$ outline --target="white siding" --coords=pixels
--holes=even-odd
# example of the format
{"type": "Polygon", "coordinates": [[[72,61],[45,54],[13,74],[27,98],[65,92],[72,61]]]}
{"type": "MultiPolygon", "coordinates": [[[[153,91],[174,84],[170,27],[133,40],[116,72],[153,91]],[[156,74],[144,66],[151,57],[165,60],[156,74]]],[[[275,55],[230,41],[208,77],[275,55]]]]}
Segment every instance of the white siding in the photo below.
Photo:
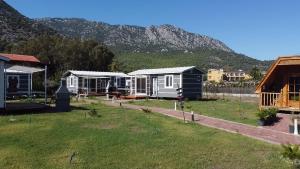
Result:
{"type": "Polygon", "coordinates": [[[0,109],[1,109],[5,108],[5,100],[4,96],[5,98],[4,94],[5,96],[4,81],[4,62],[0,61],[0,109]]]}

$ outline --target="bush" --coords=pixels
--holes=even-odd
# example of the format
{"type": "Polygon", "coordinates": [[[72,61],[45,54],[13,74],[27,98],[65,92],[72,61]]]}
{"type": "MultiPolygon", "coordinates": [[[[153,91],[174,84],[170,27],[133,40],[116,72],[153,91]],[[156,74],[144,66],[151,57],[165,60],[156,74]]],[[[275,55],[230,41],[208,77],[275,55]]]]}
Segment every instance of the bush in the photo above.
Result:
{"type": "Polygon", "coordinates": [[[94,117],[101,117],[101,115],[99,115],[96,109],[92,109],[88,112],[89,116],[94,117]]]}
{"type": "Polygon", "coordinates": [[[256,114],[259,119],[262,120],[266,121],[270,120],[275,119],[278,111],[276,108],[271,108],[269,109],[264,109],[260,111],[256,114]]]}
{"type": "Polygon", "coordinates": [[[151,113],[152,111],[150,109],[146,108],[141,108],[141,110],[145,113],[151,113]]]}
{"type": "Polygon", "coordinates": [[[288,159],[292,161],[295,168],[299,168],[300,155],[299,146],[300,145],[296,145],[289,144],[285,145],[282,145],[283,150],[282,150],[281,154],[283,157],[288,159]]]}

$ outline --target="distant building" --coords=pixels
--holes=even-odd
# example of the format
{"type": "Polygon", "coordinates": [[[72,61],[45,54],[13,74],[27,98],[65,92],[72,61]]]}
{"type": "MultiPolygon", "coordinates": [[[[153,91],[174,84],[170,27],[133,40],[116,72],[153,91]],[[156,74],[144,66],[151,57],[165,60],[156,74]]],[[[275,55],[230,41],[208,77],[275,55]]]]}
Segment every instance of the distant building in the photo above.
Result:
{"type": "Polygon", "coordinates": [[[224,70],[222,69],[209,69],[207,75],[207,81],[212,82],[220,83],[220,82],[224,81],[233,82],[237,82],[243,80],[248,80],[252,78],[251,76],[242,70],[228,72],[224,72],[224,70]]]}
{"type": "Polygon", "coordinates": [[[235,82],[237,81],[248,80],[252,78],[251,76],[242,70],[238,70],[238,71],[229,72],[225,72],[224,77],[223,81],[224,79],[224,81],[235,82]]]}
{"type": "Polygon", "coordinates": [[[210,82],[214,82],[221,83],[219,82],[223,81],[224,72],[223,69],[209,69],[207,75],[207,80],[210,82]]]}

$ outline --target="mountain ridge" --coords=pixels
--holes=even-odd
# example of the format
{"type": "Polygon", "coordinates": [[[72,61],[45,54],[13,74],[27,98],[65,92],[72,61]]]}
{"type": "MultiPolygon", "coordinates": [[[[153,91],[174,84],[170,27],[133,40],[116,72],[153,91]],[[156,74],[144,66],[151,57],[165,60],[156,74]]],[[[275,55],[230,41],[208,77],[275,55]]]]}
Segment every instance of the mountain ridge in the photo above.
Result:
{"type": "Polygon", "coordinates": [[[102,42],[108,46],[113,47],[117,47],[125,49],[127,48],[132,51],[148,51],[146,50],[155,51],[182,50],[195,50],[204,47],[231,52],[235,52],[222,42],[209,36],[188,32],[183,29],[170,24],[157,25],[153,25],[145,27],[133,25],[120,25],[122,24],[113,25],[108,23],[95,21],[91,21],[81,18],[51,18],[43,18],[35,19],[38,23],[43,24],[55,30],[59,33],[70,37],[74,37],[82,39],[94,39],[102,42]]]}
{"type": "Polygon", "coordinates": [[[248,71],[255,65],[264,70],[269,66],[270,62],[261,61],[242,54],[236,53],[225,44],[219,40],[202,35],[189,32],[169,24],[165,24],[157,26],[150,26],[146,27],[130,25],[112,25],[104,22],[90,21],[80,18],[47,18],[31,19],[23,15],[2,0],[0,0],[0,50],[8,52],[11,51],[11,43],[16,44],[23,41],[26,41],[44,34],[51,35],[61,35],[65,38],[78,38],[81,40],[95,40],[104,44],[116,54],[115,61],[120,64],[120,71],[130,71],[142,68],[150,68],[167,67],[187,65],[194,65],[205,69],[214,68],[225,68],[232,70],[242,69],[248,71]]]}
{"type": "Polygon", "coordinates": [[[4,1],[0,0],[0,40],[3,41],[12,42],[16,42],[21,40],[25,40],[30,38],[39,36],[43,34],[50,34],[52,35],[57,33],[53,30],[23,15],[9,5],[4,1]]]}

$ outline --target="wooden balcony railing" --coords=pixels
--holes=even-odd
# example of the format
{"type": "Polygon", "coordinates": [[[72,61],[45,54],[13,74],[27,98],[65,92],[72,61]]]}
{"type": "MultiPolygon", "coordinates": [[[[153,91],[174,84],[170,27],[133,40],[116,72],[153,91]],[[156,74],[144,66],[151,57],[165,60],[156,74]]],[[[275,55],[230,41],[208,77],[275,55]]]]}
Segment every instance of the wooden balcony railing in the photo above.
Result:
{"type": "Polygon", "coordinates": [[[281,93],[276,93],[266,92],[262,92],[260,95],[260,107],[277,107],[281,105],[282,105],[282,100],[283,102],[281,95],[281,93]]]}

